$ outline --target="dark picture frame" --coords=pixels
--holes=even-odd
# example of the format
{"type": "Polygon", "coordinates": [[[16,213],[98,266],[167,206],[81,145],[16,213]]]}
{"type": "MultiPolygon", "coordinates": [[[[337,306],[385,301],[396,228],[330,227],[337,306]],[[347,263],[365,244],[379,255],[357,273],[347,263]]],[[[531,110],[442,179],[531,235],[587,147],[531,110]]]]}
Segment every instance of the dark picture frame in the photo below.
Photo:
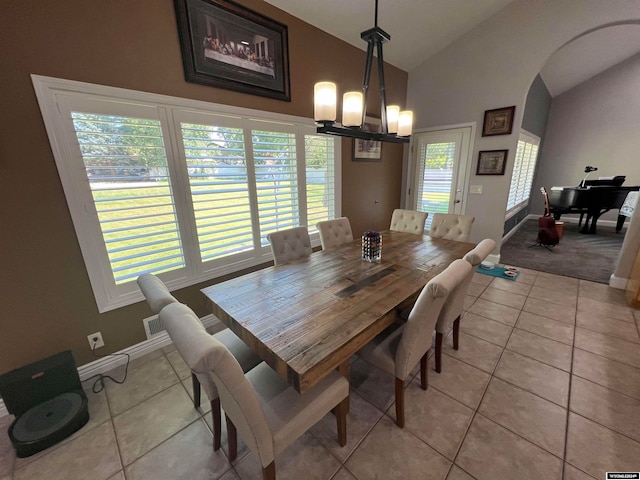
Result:
{"type": "Polygon", "coordinates": [[[482,136],[505,135],[511,134],[513,125],[515,110],[515,106],[507,107],[484,111],[484,118],[482,136]]]}
{"type": "Polygon", "coordinates": [[[479,154],[476,175],[504,175],[508,153],[508,150],[491,150],[489,151],[480,151],[479,154]]]}
{"type": "Polygon", "coordinates": [[[229,0],[175,0],[175,6],[186,81],[291,102],[290,89],[287,26],[229,0]]]}
{"type": "MultiPolygon", "coordinates": [[[[355,138],[353,142],[353,161],[372,162],[381,161],[381,156],[382,142],[355,138]]],[[[366,116],[362,129],[369,132],[381,132],[382,126],[380,117],[366,116]]]]}

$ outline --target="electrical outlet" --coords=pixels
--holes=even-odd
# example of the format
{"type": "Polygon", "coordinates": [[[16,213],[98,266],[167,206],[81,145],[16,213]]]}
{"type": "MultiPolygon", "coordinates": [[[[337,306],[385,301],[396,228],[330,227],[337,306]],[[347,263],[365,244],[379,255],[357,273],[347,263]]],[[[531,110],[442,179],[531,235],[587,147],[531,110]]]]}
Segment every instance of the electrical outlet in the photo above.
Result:
{"type": "Polygon", "coordinates": [[[88,335],[87,337],[90,345],[90,348],[94,349],[98,349],[99,348],[104,347],[104,343],[101,332],[96,332],[96,333],[88,335]],[[95,343],[95,348],[94,345],[94,341],[95,343]]]}

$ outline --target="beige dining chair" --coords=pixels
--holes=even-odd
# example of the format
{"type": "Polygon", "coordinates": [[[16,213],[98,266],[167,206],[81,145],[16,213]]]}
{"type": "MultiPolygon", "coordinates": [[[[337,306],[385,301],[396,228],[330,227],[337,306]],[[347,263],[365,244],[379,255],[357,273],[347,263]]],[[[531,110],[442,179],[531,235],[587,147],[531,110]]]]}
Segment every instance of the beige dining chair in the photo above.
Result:
{"type": "MultiPolygon", "coordinates": [[[[172,295],[164,283],[157,276],[148,273],[139,276],[137,282],[152,312],[157,315],[169,304],[179,304],[178,300],[172,295]]],[[[239,338],[229,329],[224,329],[213,336],[226,347],[238,361],[244,371],[248,371],[263,360],[256,354],[239,338]]],[[[205,384],[205,391],[210,400],[214,430],[214,450],[219,450],[221,443],[221,421],[220,402],[216,391],[205,384]]],[[[201,384],[193,370],[191,374],[192,379],[193,399],[194,407],[199,408],[201,401],[201,384]]]]}
{"type": "Polygon", "coordinates": [[[312,252],[310,239],[307,227],[296,227],[290,229],[282,230],[268,234],[267,237],[270,243],[275,265],[280,265],[288,263],[295,260],[309,256],[312,252]]]}
{"type": "Polygon", "coordinates": [[[322,248],[324,250],[342,245],[350,242],[354,239],[351,226],[348,217],[341,217],[336,219],[319,222],[316,225],[319,232],[322,248]]]}
{"type": "Polygon", "coordinates": [[[423,234],[428,213],[413,210],[399,209],[395,209],[392,214],[392,217],[390,225],[390,230],[419,234],[423,234]]]}
{"type": "Polygon", "coordinates": [[[196,374],[205,388],[214,390],[219,394],[226,417],[229,441],[229,460],[234,461],[237,455],[237,431],[261,464],[264,480],[275,480],[275,456],[291,444],[333,409],[337,422],[338,443],[343,447],[346,443],[346,420],[349,385],[347,379],[334,370],[326,377],[303,394],[299,394],[265,363],[260,364],[245,374],[238,362],[225,346],[214,337],[209,336],[196,315],[190,308],[182,304],[170,304],[160,312],[160,318],[176,348],[186,363],[196,374]]]}
{"type": "Polygon", "coordinates": [[[450,294],[447,298],[438,317],[436,325],[435,362],[435,371],[441,373],[442,357],[442,346],[443,340],[453,327],[453,345],[455,350],[458,350],[460,320],[463,313],[464,300],[476,269],[475,268],[480,262],[484,261],[494,248],[496,244],[494,240],[490,239],[484,239],[472,250],[465,255],[464,259],[471,264],[473,268],[469,272],[465,278],[450,294]]]}
{"type": "Polygon", "coordinates": [[[434,213],[429,232],[430,237],[459,241],[462,242],[468,242],[475,217],[468,215],[434,213]]]}
{"type": "Polygon", "coordinates": [[[404,393],[405,383],[409,375],[415,366],[420,362],[421,386],[424,391],[428,388],[427,373],[427,357],[428,351],[432,344],[433,332],[438,316],[447,297],[466,277],[471,269],[470,263],[461,259],[453,262],[442,272],[429,281],[422,290],[411,311],[406,322],[394,324],[362,348],[357,354],[361,358],[372,365],[395,376],[396,424],[403,429],[405,423],[404,406],[404,393]]]}

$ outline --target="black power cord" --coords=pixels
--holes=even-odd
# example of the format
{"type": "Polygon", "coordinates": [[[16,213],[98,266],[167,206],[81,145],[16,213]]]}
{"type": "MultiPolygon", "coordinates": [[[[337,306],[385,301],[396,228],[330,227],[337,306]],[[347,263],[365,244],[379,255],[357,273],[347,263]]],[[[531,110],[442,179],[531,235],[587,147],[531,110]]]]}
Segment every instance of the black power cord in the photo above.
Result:
{"type": "Polygon", "coordinates": [[[97,342],[97,338],[93,338],[93,344],[91,350],[94,357],[99,358],[103,358],[118,355],[128,357],[125,366],[125,371],[123,379],[119,381],[120,380],[115,379],[109,375],[101,374],[97,374],[90,377],[84,380],[83,382],[89,381],[95,378],[96,379],[92,386],[93,393],[97,393],[101,392],[104,388],[104,380],[108,379],[112,381],[117,384],[123,384],[126,380],[128,372],[128,368],[130,361],[130,354],[124,353],[116,353],[104,355],[99,355],[95,353],[95,350],[97,342]]]}

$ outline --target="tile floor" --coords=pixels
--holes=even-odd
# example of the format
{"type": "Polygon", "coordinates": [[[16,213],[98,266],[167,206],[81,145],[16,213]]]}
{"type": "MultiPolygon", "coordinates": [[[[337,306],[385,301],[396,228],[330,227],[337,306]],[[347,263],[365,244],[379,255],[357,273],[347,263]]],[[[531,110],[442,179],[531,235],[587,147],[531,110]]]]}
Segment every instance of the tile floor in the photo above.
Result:
{"type": "MultiPolygon", "coordinates": [[[[606,471],[640,471],[640,312],[627,308],[623,293],[599,284],[527,270],[515,282],[476,274],[465,303],[468,311],[461,323],[460,349],[454,352],[447,338],[442,374],[435,373],[430,359],[429,390],[421,391],[415,378],[406,389],[407,425],[403,431],[394,425],[393,379],[356,359],[352,365],[351,412],[348,419],[348,444],[342,448],[337,445],[334,418],[328,416],[276,459],[278,478],[327,480],[418,479],[604,479],[606,471]]],[[[16,459],[5,432],[11,417],[0,418],[0,480],[53,479],[129,480],[157,479],[260,479],[260,470],[254,457],[241,442],[238,460],[230,464],[224,450],[212,453],[211,420],[206,408],[195,410],[191,404],[189,370],[171,347],[132,362],[125,385],[108,384],[104,392],[90,395],[91,422],[67,441],[27,459],[16,459]]]]}

